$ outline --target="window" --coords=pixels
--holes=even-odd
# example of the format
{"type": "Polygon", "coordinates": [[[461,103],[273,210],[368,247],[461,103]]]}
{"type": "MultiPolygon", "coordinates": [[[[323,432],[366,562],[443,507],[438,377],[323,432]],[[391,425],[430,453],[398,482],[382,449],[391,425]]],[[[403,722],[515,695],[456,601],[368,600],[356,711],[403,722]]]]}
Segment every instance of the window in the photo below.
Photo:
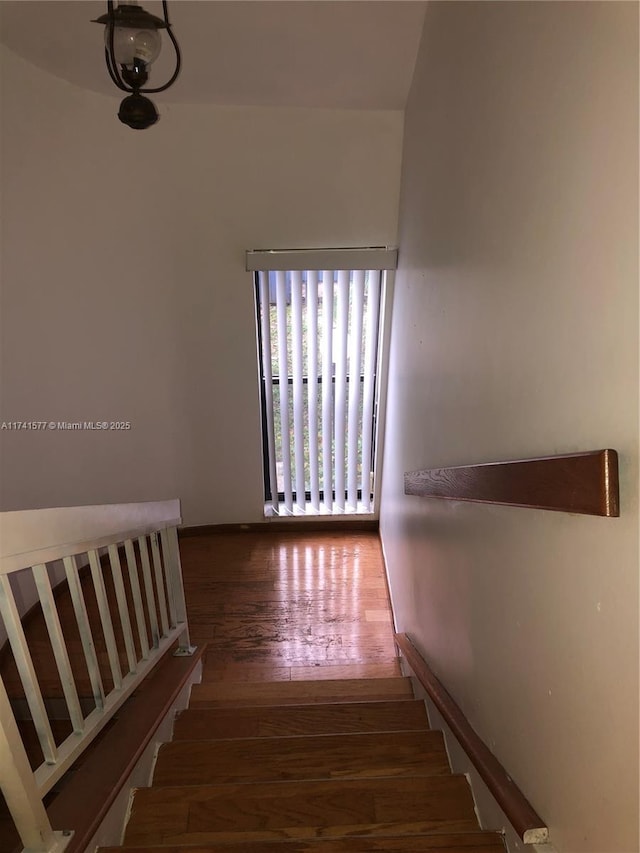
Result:
{"type": "Polygon", "coordinates": [[[303,515],[369,513],[373,511],[373,480],[376,432],[375,425],[380,332],[381,299],[385,282],[385,268],[395,264],[396,251],[380,249],[248,253],[248,268],[255,272],[260,383],[263,424],[263,449],[266,514],[303,515]]]}

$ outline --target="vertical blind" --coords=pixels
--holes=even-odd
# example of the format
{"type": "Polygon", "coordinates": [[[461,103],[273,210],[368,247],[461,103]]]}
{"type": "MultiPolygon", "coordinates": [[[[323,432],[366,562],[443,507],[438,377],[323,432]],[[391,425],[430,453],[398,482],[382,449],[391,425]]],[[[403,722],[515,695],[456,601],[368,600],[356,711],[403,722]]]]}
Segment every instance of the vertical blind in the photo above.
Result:
{"type": "Polygon", "coordinates": [[[384,269],[395,266],[396,253],[392,250],[338,250],[316,257],[318,253],[292,252],[250,252],[247,265],[256,275],[260,372],[262,395],[266,501],[270,512],[282,515],[365,513],[372,511],[375,385],[379,335],[380,303],[384,269]],[[310,260],[333,260],[332,268],[309,269],[303,265],[310,260]],[[377,266],[363,266],[375,260],[377,266]],[[282,269],[285,259],[290,268],[282,269]]]}

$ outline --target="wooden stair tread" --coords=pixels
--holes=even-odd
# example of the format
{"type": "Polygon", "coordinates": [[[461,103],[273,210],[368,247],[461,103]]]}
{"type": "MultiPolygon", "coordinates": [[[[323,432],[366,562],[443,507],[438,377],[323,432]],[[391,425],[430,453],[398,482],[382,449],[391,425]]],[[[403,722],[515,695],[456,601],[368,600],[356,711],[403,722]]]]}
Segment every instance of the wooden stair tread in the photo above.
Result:
{"type": "Polygon", "coordinates": [[[308,681],[248,682],[225,683],[221,682],[209,682],[196,685],[192,688],[190,708],[210,707],[303,704],[321,702],[348,702],[414,698],[410,680],[406,676],[374,679],[351,679],[308,681]]]}
{"type": "Polygon", "coordinates": [[[197,785],[263,781],[430,775],[448,774],[450,770],[442,732],[410,732],[325,735],[293,738],[243,739],[216,741],[182,741],[165,744],[160,749],[154,775],[153,786],[174,785],[197,785]]]}
{"type": "Polygon", "coordinates": [[[464,776],[448,776],[239,784],[231,785],[153,787],[138,790],[134,798],[131,817],[125,833],[125,844],[194,844],[233,840],[260,841],[269,839],[331,837],[353,834],[386,835],[408,835],[429,832],[461,832],[478,830],[471,792],[464,776]]]}
{"type": "Polygon", "coordinates": [[[429,728],[424,702],[403,700],[390,702],[352,703],[251,707],[228,709],[216,709],[186,710],[177,717],[173,735],[174,741],[224,738],[300,736],[354,732],[425,730],[429,728]]]}
{"type": "MultiPolygon", "coordinates": [[[[330,839],[290,840],[259,842],[217,842],[215,848],[215,853],[376,853],[380,851],[384,853],[438,853],[506,853],[501,834],[487,831],[476,831],[467,833],[420,835],[397,837],[354,837],[330,839]]],[[[168,846],[123,847],[99,848],[98,853],[124,853],[128,850],[137,853],[214,853],[212,846],[172,845],[168,846]]]]}

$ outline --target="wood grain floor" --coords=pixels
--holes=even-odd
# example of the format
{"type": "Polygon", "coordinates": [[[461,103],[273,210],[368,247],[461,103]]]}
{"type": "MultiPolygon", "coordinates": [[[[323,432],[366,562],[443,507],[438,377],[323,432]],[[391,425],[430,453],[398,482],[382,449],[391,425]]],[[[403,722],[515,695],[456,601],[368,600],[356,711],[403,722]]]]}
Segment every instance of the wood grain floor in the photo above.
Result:
{"type": "Polygon", "coordinates": [[[185,538],[180,542],[190,625],[194,641],[207,644],[205,681],[281,681],[329,678],[389,677],[399,674],[393,635],[393,625],[378,533],[287,533],[240,532],[185,538]]]}
{"type": "MultiPolygon", "coordinates": [[[[390,606],[378,534],[374,532],[263,533],[254,531],[185,537],[180,544],[191,635],[196,643],[207,645],[206,680],[274,681],[392,676],[398,674],[390,606]]],[[[36,610],[29,622],[28,641],[44,696],[62,698],[62,689],[41,610],[36,610]]],[[[64,591],[57,601],[80,696],[91,696],[88,674],[69,595],[64,591]]],[[[105,689],[110,690],[112,681],[91,578],[84,575],[82,585],[105,689]]],[[[116,607],[110,570],[106,565],[104,575],[123,672],[127,670],[124,642],[116,607]]],[[[0,663],[3,679],[12,698],[25,695],[10,652],[6,651],[0,663]]],[[[130,601],[131,595],[125,571],[125,590],[130,601]]],[[[148,638],[151,629],[145,607],[148,638]]]]}

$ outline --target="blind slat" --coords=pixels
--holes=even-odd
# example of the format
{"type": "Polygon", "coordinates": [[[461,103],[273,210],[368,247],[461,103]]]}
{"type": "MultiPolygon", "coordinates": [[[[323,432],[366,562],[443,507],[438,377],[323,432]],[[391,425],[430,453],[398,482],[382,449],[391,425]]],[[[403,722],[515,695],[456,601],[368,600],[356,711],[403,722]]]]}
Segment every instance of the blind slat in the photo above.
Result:
{"type": "Polygon", "coordinates": [[[320,507],[319,488],[318,405],[318,386],[317,382],[318,370],[318,272],[310,269],[307,274],[307,372],[308,382],[307,386],[308,408],[309,463],[310,483],[310,504],[313,512],[318,512],[320,507]]]}
{"type": "Polygon", "coordinates": [[[281,455],[284,483],[284,508],[288,513],[292,513],[293,509],[291,474],[289,403],[288,380],[287,313],[287,299],[286,276],[284,272],[278,271],[276,275],[277,329],[278,341],[278,363],[281,433],[281,455]]]}
{"type": "Polygon", "coordinates": [[[351,326],[349,332],[348,433],[347,498],[349,507],[356,511],[358,502],[358,467],[359,463],[358,442],[361,432],[359,428],[362,348],[363,311],[364,307],[364,289],[365,275],[364,271],[354,271],[351,300],[351,326]]]}
{"type": "Polygon", "coordinates": [[[300,271],[291,271],[291,339],[292,361],[293,401],[295,477],[296,507],[303,512],[305,508],[305,464],[304,412],[303,357],[303,336],[302,277],[300,271]]]}
{"type": "Polygon", "coordinates": [[[264,379],[264,396],[267,439],[267,455],[270,485],[270,502],[272,509],[277,510],[279,505],[275,438],[273,383],[272,369],[270,311],[269,284],[267,272],[261,271],[259,275],[259,303],[261,331],[262,355],[262,371],[264,379]]]}
{"type": "Polygon", "coordinates": [[[333,476],[332,453],[333,419],[333,357],[333,304],[334,298],[333,271],[324,270],[322,280],[322,299],[323,321],[322,348],[322,435],[323,457],[323,501],[325,508],[330,514],[333,510],[333,476]]]}
{"type": "Polygon", "coordinates": [[[346,423],[348,338],[349,316],[349,272],[345,270],[338,270],[336,318],[335,330],[336,340],[335,395],[335,426],[334,430],[335,442],[335,501],[337,510],[343,512],[345,508],[345,483],[346,423]]]}
{"type": "Polygon", "coordinates": [[[374,390],[377,354],[378,328],[380,297],[380,272],[376,270],[370,270],[368,276],[366,315],[364,376],[363,389],[362,444],[361,497],[364,511],[369,511],[371,507],[371,484],[370,480],[372,455],[374,390]]]}

